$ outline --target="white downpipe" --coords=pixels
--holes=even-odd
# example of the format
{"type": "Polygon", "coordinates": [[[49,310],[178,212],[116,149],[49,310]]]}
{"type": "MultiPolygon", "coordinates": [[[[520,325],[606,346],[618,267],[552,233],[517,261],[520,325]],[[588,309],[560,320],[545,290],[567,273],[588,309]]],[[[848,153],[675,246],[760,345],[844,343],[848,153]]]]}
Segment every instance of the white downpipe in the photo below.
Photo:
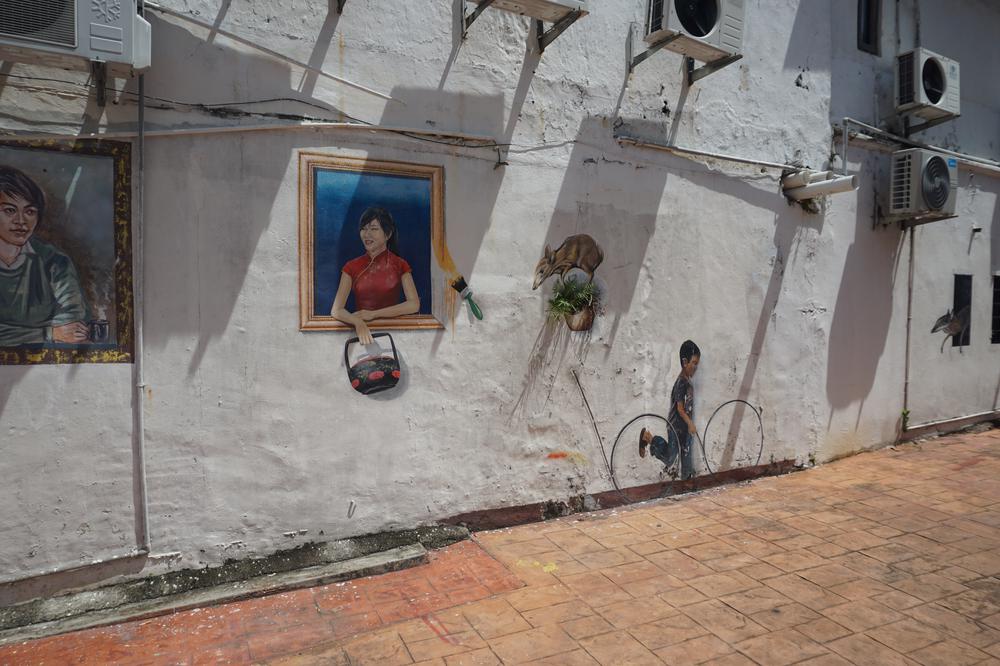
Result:
{"type": "Polygon", "coordinates": [[[784,190],[784,194],[791,199],[798,201],[805,200],[832,194],[854,190],[858,188],[858,178],[855,174],[851,176],[844,176],[811,183],[807,185],[784,190]]]}
{"type": "Polygon", "coordinates": [[[145,391],[144,368],[144,334],[144,166],[145,135],[144,130],[145,116],[144,75],[140,73],[138,84],[139,96],[137,128],[137,181],[133,219],[134,240],[133,263],[134,340],[133,377],[133,448],[135,457],[134,470],[139,505],[136,517],[136,536],[140,553],[148,554],[151,549],[145,455],[144,395],[145,391]]]}

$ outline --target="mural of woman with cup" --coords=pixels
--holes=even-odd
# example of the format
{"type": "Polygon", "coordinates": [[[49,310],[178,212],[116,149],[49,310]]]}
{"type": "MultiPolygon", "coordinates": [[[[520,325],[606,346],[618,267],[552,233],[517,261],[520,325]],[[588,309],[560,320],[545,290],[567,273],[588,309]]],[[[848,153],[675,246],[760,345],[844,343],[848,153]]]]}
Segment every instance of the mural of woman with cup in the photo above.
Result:
{"type": "MultiPolygon", "coordinates": [[[[55,343],[70,344],[87,344],[91,339],[92,327],[87,324],[87,307],[74,263],[67,255],[52,245],[32,237],[37,226],[44,218],[46,207],[45,195],[36,182],[20,170],[0,164],[0,347],[55,343]]],[[[107,336],[107,321],[102,335],[107,336]]]]}
{"type": "Polygon", "coordinates": [[[372,344],[373,339],[367,322],[377,319],[417,313],[420,309],[420,299],[414,282],[410,265],[398,255],[398,233],[393,219],[388,210],[379,206],[371,206],[362,213],[359,222],[359,231],[365,254],[347,262],[342,269],[338,287],[331,310],[332,317],[354,327],[360,342],[365,345],[372,344]],[[347,297],[353,292],[357,310],[352,313],[346,309],[347,297]]]}

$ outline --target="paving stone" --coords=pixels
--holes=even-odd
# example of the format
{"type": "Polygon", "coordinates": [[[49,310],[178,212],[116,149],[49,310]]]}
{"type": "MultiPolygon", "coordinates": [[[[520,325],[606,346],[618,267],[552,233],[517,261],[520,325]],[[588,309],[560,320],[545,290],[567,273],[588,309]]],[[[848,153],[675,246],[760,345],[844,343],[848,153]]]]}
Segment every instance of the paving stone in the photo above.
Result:
{"type": "Polygon", "coordinates": [[[794,629],[786,629],[743,641],[734,645],[737,649],[758,663],[779,666],[791,664],[828,653],[822,646],[794,629]]]}
{"type": "Polygon", "coordinates": [[[477,534],[474,540],[429,553],[429,563],[415,569],[170,615],[0,646],[0,663],[75,663],[84,654],[94,663],[247,663],[300,664],[420,663],[437,665],[514,663],[585,664],[702,663],[729,666],[754,663],[841,666],[848,663],[923,664],[1000,663],[1000,460],[1000,437],[964,436],[857,456],[801,473],[685,497],[477,534]]]}
{"type": "Polygon", "coordinates": [[[630,666],[661,665],[660,660],[649,650],[624,630],[620,630],[615,632],[582,639],[580,644],[596,661],[604,666],[630,666]]]}

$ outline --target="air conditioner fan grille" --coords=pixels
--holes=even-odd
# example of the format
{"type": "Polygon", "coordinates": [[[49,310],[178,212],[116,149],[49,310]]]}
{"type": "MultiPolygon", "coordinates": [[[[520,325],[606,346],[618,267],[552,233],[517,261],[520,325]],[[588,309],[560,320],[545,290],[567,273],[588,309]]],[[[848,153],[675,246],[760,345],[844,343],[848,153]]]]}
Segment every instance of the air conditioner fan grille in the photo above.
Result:
{"type": "Polygon", "coordinates": [[[948,167],[944,159],[935,155],[928,160],[921,175],[921,190],[926,204],[933,210],[941,210],[947,202],[950,192],[950,177],[948,167]]]}
{"type": "Polygon", "coordinates": [[[21,1],[3,0],[0,4],[0,34],[13,37],[73,47],[76,43],[76,31],[75,0],[29,0],[21,1]]]}

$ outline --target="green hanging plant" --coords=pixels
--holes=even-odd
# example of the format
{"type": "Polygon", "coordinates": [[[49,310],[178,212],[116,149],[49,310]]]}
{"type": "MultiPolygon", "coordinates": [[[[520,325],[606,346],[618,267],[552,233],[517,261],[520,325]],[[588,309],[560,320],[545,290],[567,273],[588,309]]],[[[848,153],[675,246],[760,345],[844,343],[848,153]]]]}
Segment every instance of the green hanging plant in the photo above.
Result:
{"type": "Polygon", "coordinates": [[[597,306],[600,294],[596,285],[592,282],[582,282],[573,277],[563,280],[558,280],[555,285],[551,296],[548,301],[548,317],[557,320],[577,313],[587,308],[592,308],[597,306]]]}

